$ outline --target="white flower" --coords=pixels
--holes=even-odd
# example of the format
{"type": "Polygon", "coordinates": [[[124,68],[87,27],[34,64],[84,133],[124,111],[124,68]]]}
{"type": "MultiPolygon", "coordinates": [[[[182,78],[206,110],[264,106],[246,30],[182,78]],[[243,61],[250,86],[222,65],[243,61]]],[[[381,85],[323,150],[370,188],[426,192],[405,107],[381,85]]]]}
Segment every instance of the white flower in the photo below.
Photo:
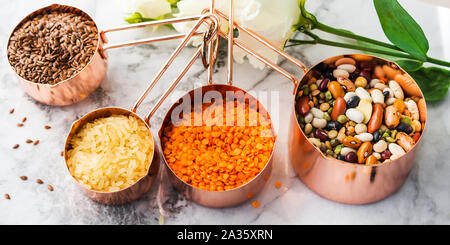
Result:
{"type": "Polygon", "coordinates": [[[125,13],[131,13],[139,12],[142,16],[142,17],[155,19],[159,17],[172,12],[170,4],[167,0],[120,0],[123,9],[125,13]]]}
{"type": "MultiPolygon", "coordinates": [[[[234,9],[235,21],[241,25],[254,31],[282,50],[287,40],[293,35],[294,31],[293,25],[297,23],[300,14],[300,10],[298,6],[298,0],[235,0],[234,9]]],[[[210,7],[211,0],[182,0],[177,5],[180,12],[174,16],[181,17],[201,14],[202,10],[210,7]]],[[[240,32],[237,39],[266,58],[273,62],[277,62],[278,55],[243,32],[240,32]]],[[[235,46],[233,54],[234,59],[241,64],[246,56],[249,61],[254,67],[263,68],[264,64],[259,61],[254,57],[247,55],[244,51],[235,46]]],[[[194,25],[193,21],[181,23],[173,24],[176,30],[184,33],[190,30],[194,25]]],[[[226,14],[228,13],[228,8],[229,0],[216,0],[216,8],[226,14]]],[[[193,45],[198,45],[201,43],[200,39],[193,40],[193,45]]],[[[222,27],[227,26],[226,22],[222,27]]]]}

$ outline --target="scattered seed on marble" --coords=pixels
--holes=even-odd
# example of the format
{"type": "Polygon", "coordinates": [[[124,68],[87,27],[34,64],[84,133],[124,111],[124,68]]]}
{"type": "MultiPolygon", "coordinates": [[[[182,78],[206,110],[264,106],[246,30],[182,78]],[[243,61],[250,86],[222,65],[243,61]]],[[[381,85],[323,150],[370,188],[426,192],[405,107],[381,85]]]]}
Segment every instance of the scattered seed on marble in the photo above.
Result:
{"type": "Polygon", "coordinates": [[[60,153],[60,156],[64,156],[64,152],[62,150],[60,153]]]}
{"type": "Polygon", "coordinates": [[[23,127],[25,125],[22,123],[18,123],[17,126],[19,127],[23,127]]]}
{"type": "Polygon", "coordinates": [[[9,113],[9,114],[13,114],[15,110],[14,108],[10,110],[9,113]]]}
{"type": "Polygon", "coordinates": [[[36,183],[41,184],[45,183],[40,179],[38,179],[37,178],[36,183]]]}
{"type": "Polygon", "coordinates": [[[11,148],[15,149],[19,148],[19,144],[16,144],[11,148]]]}
{"type": "Polygon", "coordinates": [[[33,145],[35,145],[39,144],[39,142],[41,141],[37,140],[35,141],[34,141],[33,145]]]}
{"type": "Polygon", "coordinates": [[[51,126],[47,125],[45,125],[45,129],[48,129],[46,130],[51,129],[51,126]]]}
{"type": "Polygon", "coordinates": [[[27,119],[25,116],[22,120],[22,123],[24,123],[27,119]]]}
{"type": "Polygon", "coordinates": [[[49,191],[53,191],[54,190],[53,186],[49,184],[48,187],[49,191]]]}
{"type": "Polygon", "coordinates": [[[277,189],[281,188],[282,184],[281,182],[276,182],[275,186],[277,189]]]}
{"type": "Polygon", "coordinates": [[[10,200],[11,198],[9,194],[4,194],[5,199],[10,200]]]}
{"type": "Polygon", "coordinates": [[[28,144],[32,143],[34,141],[30,139],[27,139],[26,142],[28,144]]]}
{"type": "Polygon", "coordinates": [[[26,176],[20,176],[20,179],[25,181],[26,180],[29,178],[26,176]]]}

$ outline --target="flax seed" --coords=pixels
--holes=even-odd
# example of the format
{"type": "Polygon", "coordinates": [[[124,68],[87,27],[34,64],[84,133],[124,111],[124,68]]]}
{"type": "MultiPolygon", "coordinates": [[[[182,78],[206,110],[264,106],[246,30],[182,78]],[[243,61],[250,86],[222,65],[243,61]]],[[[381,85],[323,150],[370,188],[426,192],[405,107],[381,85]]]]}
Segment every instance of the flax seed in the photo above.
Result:
{"type": "Polygon", "coordinates": [[[19,148],[19,144],[15,144],[13,147],[13,149],[15,149],[19,148]]]}
{"type": "Polygon", "coordinates": [[[36,183],[41,184],[45,183],[40,179],[38,179],[37,178],[36,183]]]}
{"type": "Polygon", "coordinates": [[[25,181],[26,180],[29,178],[26,176],[20,176],[20,179],[25,181]]]}
{"type": "Polygon", "coordinates": [[[39,140],[35,140],[37,141],[34,141],[33,145],[35,145],[39,144],[39,140]]]}

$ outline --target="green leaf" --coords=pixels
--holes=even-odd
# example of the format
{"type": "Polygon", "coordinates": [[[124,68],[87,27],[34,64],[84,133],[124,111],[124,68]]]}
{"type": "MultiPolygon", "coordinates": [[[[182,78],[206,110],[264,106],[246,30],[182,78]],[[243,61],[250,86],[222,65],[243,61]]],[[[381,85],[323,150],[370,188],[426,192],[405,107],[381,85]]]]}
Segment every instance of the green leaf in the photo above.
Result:
{"type": "Polygon", "coordinates": [[[417,23],[399,3],[397,0],[373,0],[375,8],[379,18],[381,25],[386,36],[392,43],[419,60],[426,61],[429,46],[428,41],[422,29],[417,23]]]}
{"type": "Polygon", "coordinates": [[[294,24],[294,28],[302,32],[306,30],[310,30],[315,28],[316,27],[318,22],[315,16],[307,11],[306,12],[305,6],[306,0],[299,0],[300,15],[298,20],[296,24],[294,24]]]}
{"type": "MultiPolygon", "coordinates": [[[[414,60],[403,58],[382,54],[364,51],[364,53],[366,53],[372,55],[389,60],[395,62],[406,71],[408,72],[412,71],[416,71],[422,67],[423,63],[422,61],[414,60]]],[[[369,43],[362,41],[357,41],[358,44],[365,47],[376,48],[382,50],[387,50],[392,51],[391,49],[384,47],[379,46],[369,43]]]]}
{"type": "Polygon", "coordinates": [[[417,60],[413,60],[400,58],[396,58],[392,57],[393,58],[386,58],[395,62],[407,72],[416,71],[423,67],[423,62],[417,60]]]}
{"type": "Polygon", "coordinates": [[[415,71],[409,73],[415,80],[418,84],[424,94],[426,101],[435,101],[443,99],[447,95],[450,85],[450,71],[442,68],[434,67],[423,67],[415,71]]]}
{"type": "Polygon", "coordinates": [[[125,21],[131,24],[143,22],[149,21],[153,21],[156,19],[143,17],[141,13],[137,12],[136,12],[129,17],[125,19],[125,21]]]}

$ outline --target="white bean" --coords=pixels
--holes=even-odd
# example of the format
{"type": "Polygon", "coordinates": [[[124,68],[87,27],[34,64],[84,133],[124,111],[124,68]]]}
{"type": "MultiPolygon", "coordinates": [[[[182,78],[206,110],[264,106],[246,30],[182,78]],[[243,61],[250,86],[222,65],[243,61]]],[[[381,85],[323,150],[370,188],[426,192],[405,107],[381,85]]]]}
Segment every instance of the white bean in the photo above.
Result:
{"type": "Polygon", "coordinates": [[[315,138],[309,138],[309,140],[314,146],[319,147],[320,147],[321,143],[321,141],[319,139],[315,138]]]}
{"type": "Polygon", "coordinates": [[[392,80],[389,82],[389,86],[392,90],[394,94],[395,98],[402,99],[404,99],[404,94],[402,89],[398,83],[396,81],[392,80]]]}
{"type": "Polygon", "coordinates": [[[357,123],[360,123],[364,121],[364,115],[358,110],[353,108],[346,110],[346,116],[351,120],[357,123]]]}
{"type": "Polygon", "coordinates": [[[400,156],[404,154],[405,154],[405,152],[403,148],[399,145],[395,143],[390,143],[388,147],[390,152],[394,155],[398,155],[400,156]]]}
{"type": "Polygon", "coordinates": [[[355,130],[356,134],[360,134],[368,132],[366,131],[368,130],[366,125],[362,123],[360,123],[355,126],[355,130]]]}
{"type": "Polygon", "coordinates": [[[335,78],[342,77],[347,78],[349,77],[349,73],[346,70],[336,69],[333,71],[333,75],[335,78]]]}
{"type": "Polygon", "coordinates": [[[370,133],[361,133],[363,134],[359,134],[354,137],[357,138],[363,142],[369,142],[373,140],[373,135],[370,133]]]}
{"type": "Polygon", "coordinates": [[[378,79],[372,79],[369,84],[371,88],[372,86],[372,88],[378,83],[380,83],[380,80],[378,79]]]}
{"type": "Polygon", "coordinates": [[[356,150],[352,148],[348,147],[343,147],[340,152],[340,153],[342,156],[346,156],[349,152],[356,152],[356,150]]]}
{"type": "Polygon", "coordinates": [[[349,64],[344,64],[340,65],[336,68],[339,69],[344,70],[348,72],[349,73],[353,73],[356,69],[357,68],[353,65],[349,64]]]}
{"type": "Polygon", "coordinates": [[[314,118],[312,122],[312,125],[317,128],[321,129],[325,127],[327,123],[328,122],[324,119],[316,118],[314,118]]]}
{"type": "Polygon", "coordinates": [[[375,84],[374,88],[382,90],[388,87],[384,84],[380,82],[380,83],[375,84]]]}
{"type": "Polygon", "coordinates": [[[305,123],[311,123],[313,119],[313,114],[311,112],[307,112],[309,113],[304,117],[305,123]]]}
{"type": "Polygon", "coordinates": [[[372,99],[370,95],[367,91],[367,90],[361,87],[358,87],[355,91],[355,92],[358,96],[359,97],[361,98],[359,99],[366,99],[370,101],[371,103],[372,101],[372,99]]]}
{"type": "Polygon", "coordinates": [[[384,103],[384,96],[381,91],[382,90],[376,89],[372,89],[370,93],[373,100],[373,103],[377,103],[382,104],[384,103]]]}
{"type": "Polygon", "coordinates": [[[411,116],[413,120],[419,120],[419,112],[418,107],[414,100],[413,101],[412,99],[405,102],[407,109],[411,112],[411,116]]]}
{"type": "Polygon", "coordinates": [[[383,140],[379,140],[378,142],[373,145],[373,150],[376,152],[380,153],[386,150],[387,148],[387,143],[383,140]]]}
{"type": "Polygon", "coordinates": [[[390,97],[392,98],[388,98],[386,101],[386,104],[389,105],[391,105],[395,102],[396,98],[394,97],[390,97]]]}
{"type": "Polygon", "coordinates": [[[344,100],[347,102],[352,98],[355,96],[356,96],[358,95],[354,92],[347,92],[344,96],[344,100]]]}
{"type": "Polygon", "coordinates": [[[324,112],[319,109],[315,108],[314,106],[310,111],[314,117],[314,118],[323,119],[324,117],[324,112]]]}
{"type": "Polygon", "coordinates": [[[376,152],[375,152],[371,154],[373,155],[373,156],[378,159],[381,159],[381,154],[376,152]]]}

